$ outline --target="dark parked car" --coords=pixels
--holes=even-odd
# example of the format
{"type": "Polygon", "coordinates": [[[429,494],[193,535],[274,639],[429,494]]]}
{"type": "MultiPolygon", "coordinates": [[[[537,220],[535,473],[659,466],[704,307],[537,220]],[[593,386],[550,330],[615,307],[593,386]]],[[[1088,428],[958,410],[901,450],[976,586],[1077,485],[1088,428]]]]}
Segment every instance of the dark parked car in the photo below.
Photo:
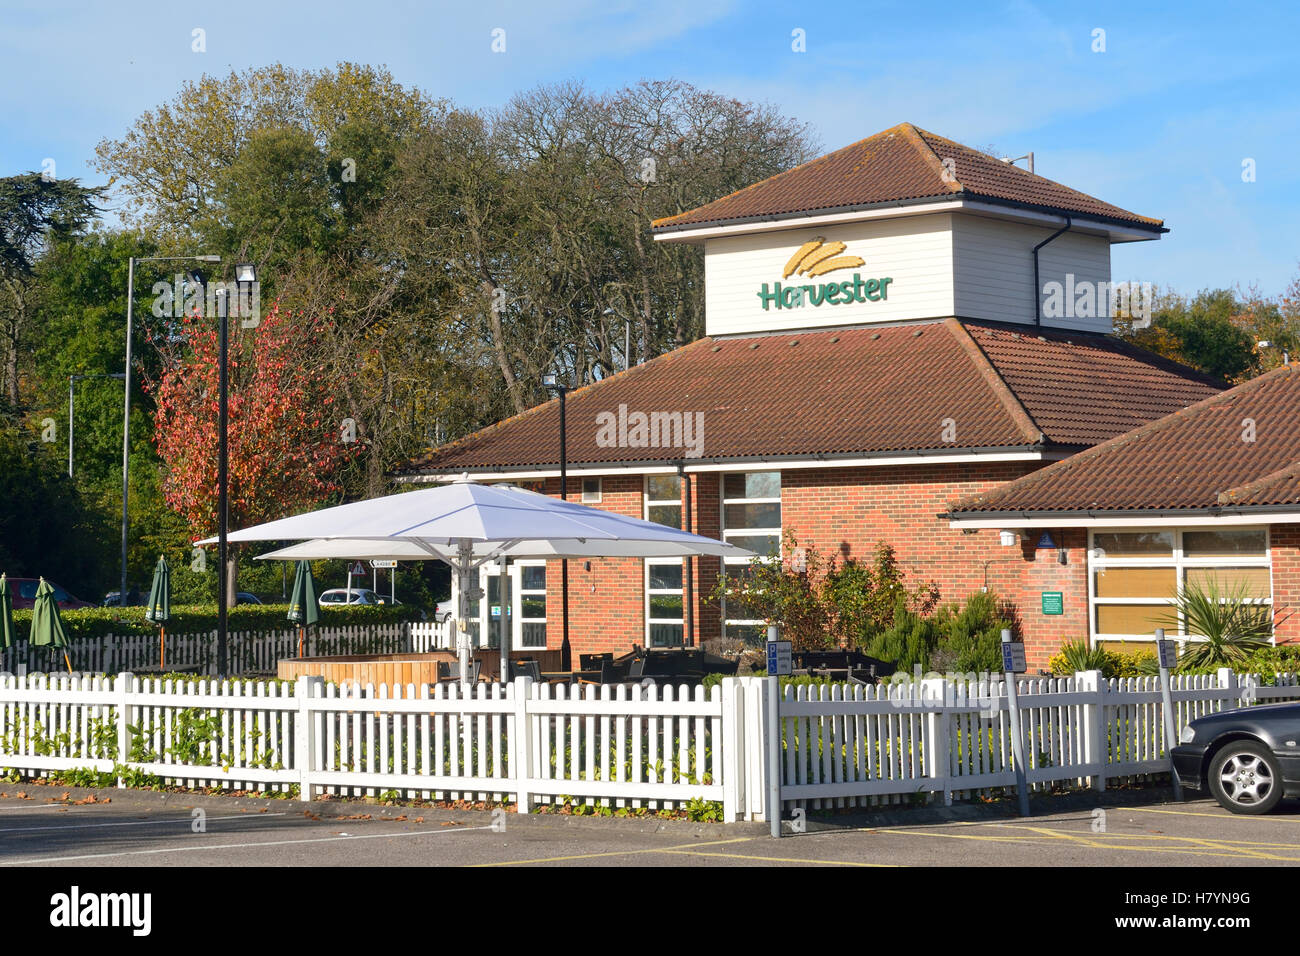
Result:
{"type": "MultiPolygon", "coordinates": [[[[127,593],[127,597],[126,606],[140,606],[146,603],[145,596],[135,589],[130,589],[127,593]]],[[[106,594],[101,606],[104,607],[110,607],[121,606],[120,597],[120,590],[114,590],[106,594]]]]}
{"type": "MultiPolygon", "coordinates": [[[[39,583],[38,578],[15,578],[11,577],[7,579],[12,593],[12,605],[14,609],[32,609],[34,602],[39,583]]],[[[54,590],[55,601],[61,610],[91,608],[95,605],[75,597],[53,581],[48,581],[54,590]]]]}
{"type": "Polygon", "coordinates": [[[1263,814],[1273,810],[1284,796],[1300,796],[1300,702],[1250,707],[1221,712],[1194,720],[1180,733],[1180,744],[1172,749],[1173,765],[1183,786],[1196,789],[1207,788],[1224,809],[1243,814],[1263,814]]]}
{"type": "Polygon", "coordinates": [[[250,592],[241,592],[236,593],[236,605],[243,604],[253,604],[260,605],[264,603],[260,598],[250,592]]]}

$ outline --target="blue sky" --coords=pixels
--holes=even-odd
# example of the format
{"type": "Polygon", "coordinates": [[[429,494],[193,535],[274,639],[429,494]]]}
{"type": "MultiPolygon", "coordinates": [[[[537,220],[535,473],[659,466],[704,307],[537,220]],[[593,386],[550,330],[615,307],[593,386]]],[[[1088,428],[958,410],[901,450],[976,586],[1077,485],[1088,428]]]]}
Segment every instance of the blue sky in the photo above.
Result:
{"type": "Polygon", "coordinates": [[[1077,3],[892,2],[815,4],[741,3],[724,0],[565,0],[436,4],[399,0],[195,3],[184,0],[138,0],[77,4],[47,0],[6,0],[0,30],[0,176],[39,168],[52,157],[59,176],[104,182],[90,164],[97,141],[122,135],[137,114],[172,97],[185,80],[273,62],[313,69],[346,60],[386,65],[400,81],[468,107],[491,107],[538,83],[577,79],[596,91],[669,75],[737,98],[766,100],[813,125],[828,151],[905,120],[953,139],[1015,155],[1034,150],[1039,173],[1140,213],[1164,218],[1171,231],[1161,242],[1115,247],[1114,274],[1191,292],[1208,287],[1257,284],[1264,294],[1279,294],[1298,271],[1300,103],[1295,87],[1300,5],[1077,3]],[[506,29],[506,53],[491,53],[491,30],[506,29]],[[191,30],[205,29],[207,52],[191,51],[191,30]],[[794,29],[805,31],[807,52],[791,51],[794,29]],[[1255,182],[1242,182],[1242,162],[1254,160],[1255,182]],[[1104,30],[1105,52],[1092,51],[1097,29],[1104,30]]]}

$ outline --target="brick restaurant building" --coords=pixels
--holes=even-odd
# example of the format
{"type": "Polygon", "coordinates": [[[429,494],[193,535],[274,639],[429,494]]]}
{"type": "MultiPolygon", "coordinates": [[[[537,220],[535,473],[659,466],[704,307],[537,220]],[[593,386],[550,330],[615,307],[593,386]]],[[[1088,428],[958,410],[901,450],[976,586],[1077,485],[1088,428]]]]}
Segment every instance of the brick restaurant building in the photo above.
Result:
{"type": "MultiPolygon", "coordinates": [[[[571,499],[715,536],[764,554],[790,531],[802,546],[869,561],[878,541],[892,544],[910,578],[937,582],[944,600],[960,600],[985,586],[1017,605],[1032,665],[1041,665],[1062,641],[1113,636],[1100,631],[1088,593],[1086,533],[1067,525],[955,521],[945,517],[959,502],[995,493],[1017,479],[1220,393],[1222,383],[1109,336],[1110,245],[1160,239],[1162,222],[1132,213],[905,123],[691,211],[652,224],[656,241],[699,243],[705,256],[706,337],[567,395],[567,464],[571,499]]],[[[720,576],[740,570],[703,557],[690,561],[599,559],[570,562],[570,631],[573,653],[760,638],[764,627],[737,608],[703,601],[720,576]]],[[[402,482],[440,481],[463,474],[559,494],[559,406],[557,399],[437,449],[399,474],[402,482]]],[[[561,641],[559,562],[523,562],[510,570],[513,646],[559,648],[561,641]]],[[[485,642],[497,597],[495,574],[488,568],[476,631],[485,642]]]]}

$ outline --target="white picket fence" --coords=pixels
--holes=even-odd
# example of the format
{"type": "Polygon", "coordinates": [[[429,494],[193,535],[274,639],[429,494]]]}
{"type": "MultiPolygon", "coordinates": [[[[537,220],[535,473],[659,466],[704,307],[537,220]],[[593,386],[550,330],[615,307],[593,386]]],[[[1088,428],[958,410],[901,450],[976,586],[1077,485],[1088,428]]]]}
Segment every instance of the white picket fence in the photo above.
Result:
{"type": "MultiPolygon", "coordinates": [[[[1005,681],[955,682],[933,679],[897,685],[785,687],[778,713],[782,729],[781,801],[784,809],[860,807],[909,801],[917,795],[936,794],[947,804],[1016,784],[1005,681]]],[[[1131,781],[1169,771],[1159,678],[1102,679],[1100,672],[1084,672],[1069,678],[1020,679],[1017,686],[1021,728],[1025,744],[1027,782],[1038,791],[1063,783],[1103,790],[1109,781],[1131,781]]],[[[1192,719],[1229,707],[1300,699],[1296,675],[1276,675],[1276,686],[1263,686],[1258,675],[1237,675],[1226,669],[1212,675],[1174,676],[1172,686],[1176,733],[1192,719]]]]}
{"type": "Polygon", "coordinates": [[[448,618],[441,623],[435,621],[415,622],[410,625],[411,651],[421,653],[454,648],[453,633],[453,619],[448,618]]]}
{"type": "Polygon", "coordinates": [[[724,712],[736,706],[730,688],[588,687],[579,695],[521,678],[509,686],[478,684],[465,693],[459,684],[388,686],[326,685],[321,678],[305,677],[295,682],[165,681],[122,675],[0,675],[0,766],[29,774],[87,769],[128,779],[145,773],[182,786],[285,790],[296,785],[303,800],[325,792],[354,797],[394,791],[407,798],[514,802],[520,808],[567,799],[614,806],[672,808],[693,800],[722,801],[736,818],[736,793],[722,782],[740,775],[724,770],[724,712]]]}
{"type": "MultiPolygon", "coordinates": [[[[314,676],[290,682],[141,679],[133,675],[0,674],[0,768],[34,776],[88,769],[131,784],[143,773],[180,786],[296,791],[303,800],[325,793],[350,797],[394,793],[407,799],[513,802],[521,812],[536,804],[574,801],[612,807],[679,808],[694,800],[721,802],[724,820],[767,818],[766,678],[728,678],[713,688],[635,686],[566,688],[519,679],[509,685],[331,685],[314,676]]],[[[780,800],[783,810],[879,806],[931,794],[947,803],[1015,786],[1006,686],[1002,680],[965,683],[931,679],[903,685],[786,687],[777,708],[781,729],[780,800]]],[[[1105,681],[1097,671],[1059,679],[1021,679],[1017,686],[1029,785],[1103,788],[1168,772],[1158,680],[1152,677],[1105,681]]],[[[1197,717],[1236,705],[1300,699],[1296,675],[1276,675],[1274,686],[1225,670],[1213,675],[1174,677],[1175,730],[1197,717]]]]}
{"type": "MultiPolygon", "coordinates": [[[[160,666],[159,634],[110,635],[72,640],[67,651],[72,670],[106,673],[147,670],[157,671],[160,666]]],[[[421,626],[398,622],[383,624],[330,627],[315,626],[306,629],[304,653],[308,656],[372,653],[404,653],[412,651],[411,628],[421,626]]],[[[298,656],[299,631],[288,626],[283,630],[236,631],[228,633],[228,674],[274,674],[277,660],[298,656]]],[[[212,675],[217,674],[216,631],[165,635],[165,669],[212,675]]],[[[0,670],[15,672],[53,671],[66,668],[62,649],[32,646],[22,640],[0,654],[0,670]]]]}

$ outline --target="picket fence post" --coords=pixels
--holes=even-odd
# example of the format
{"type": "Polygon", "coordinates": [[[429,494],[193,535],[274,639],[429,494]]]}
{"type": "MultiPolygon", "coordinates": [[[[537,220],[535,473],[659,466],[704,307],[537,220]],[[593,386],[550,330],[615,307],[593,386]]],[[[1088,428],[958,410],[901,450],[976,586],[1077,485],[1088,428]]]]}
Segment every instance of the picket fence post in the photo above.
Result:
{"type": "Polygon", "coordinates": [[[316,749],[316,731],[314,713],[308,708],[311,697],[323,696],[324,678],[320,676],[298,676],[294,690],[297,705],[294,730],[294,754],[293,759],[299,774],[300,800],[309,801],[314,797],[312,778],[316,749]]]}
{"type": "MultiPolygon", "coordinates": [[[[952,806],[952,793],[949,769],[951,765],[951,717],[948,680],[941,678],[925,678],[920,681],[919,703],[925,708],[922,750],[926,777],[930,778],[930,786],[936,792],[941,792],[944,806],[952,806]]],[[[917,703],[918,699],[914,697],[912,703],[917,703]]]]}
{"type": "MultiPolygon", "coordinates": [[[[130,693],[135,676],[128,672],[120,672],[117,676],[117,684],[115,688],[117,692],[117,763],[121,768],[127,764],[130,754],[130,733],[128,727],[131,717],[130,693]]],[[[117,779],[117,788],[123,788],[127,785],[120,775],[117,779]]]]}
{"type": "Polygon", "coordinates": [[[516,813],[530,813],[530,797],[528,782],[531,778],[533,762],[532,747],[532,729],[529,724],[528,704],[532,696],[534,683],[530,677],[522,676],[515,679],[512,688],[514,695],[514,732],[508,735],[507,751],[508,757],[508,779],[514,779],[516,786],[516,813]]]}
{"type": "Polygon", "coordinates": [[[744,731],[742,723],[744,718],[743,695],[739,679],[731,677],[721,679],[722,737],[723,818],[726,823],[741,820],[744,807],[743,793],[744,767],[744,731]]]}
{"type": "Polygon", "coordinates": [[[1091,788],[1100,793],[1106,789],[1106,782],[1109,753],[1105,718],[1107,683],[1100,670],[1080,671],[1075,673],[1075,686],[1078,691],[1094,695],[1096,701],[1083,705],[1083,725],[1084,763],[1098,765],[1100,770],[1091,776],[1091,788]]]}

